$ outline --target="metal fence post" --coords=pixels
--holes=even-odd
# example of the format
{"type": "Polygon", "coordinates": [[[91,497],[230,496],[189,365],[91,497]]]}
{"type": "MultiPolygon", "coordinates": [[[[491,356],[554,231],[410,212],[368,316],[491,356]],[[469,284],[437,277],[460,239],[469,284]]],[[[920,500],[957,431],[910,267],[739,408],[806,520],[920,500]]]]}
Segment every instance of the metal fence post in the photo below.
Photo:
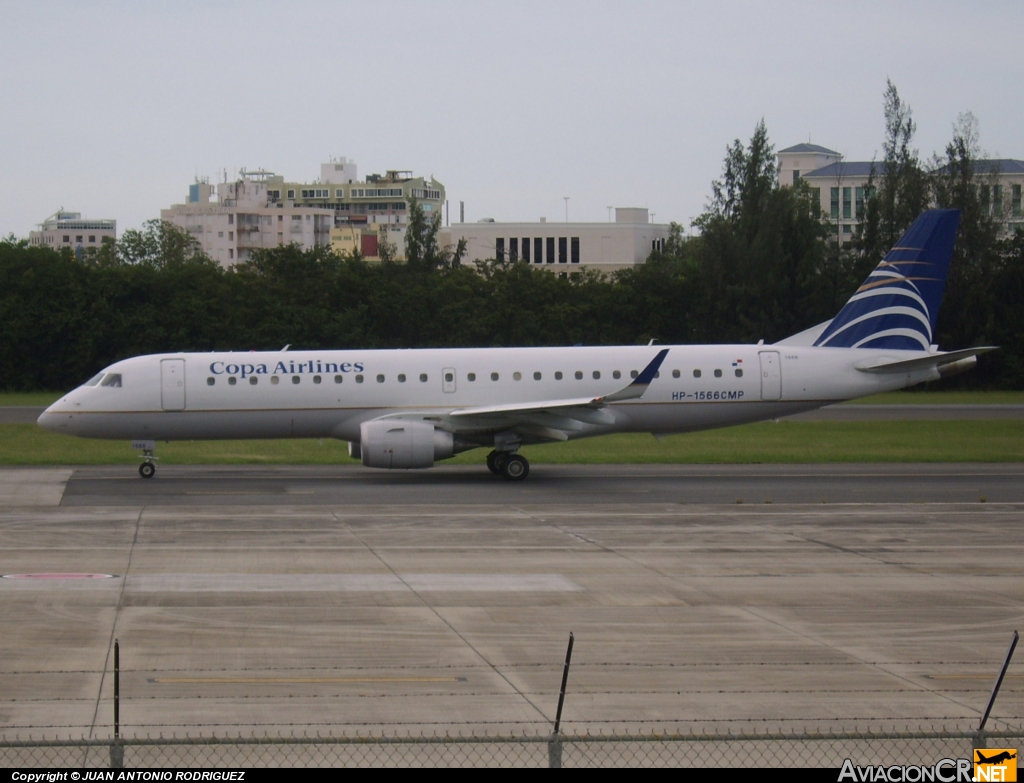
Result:
{"type": "Polygon", "coordinates": [[[559,734],[553,734],[551,738],[548,742],[548,766],[553,769],[562,767],[562,741],[559,734]]]}
{"type": "Polygon", "coordinates": [[[552,736],[548,743],[548,756],[549,768],[562,768],[562,742],[560,734],[560,725],[565,696],[574,640],[574,634],[570,632],[563,672],[559,697],[552,736]]]}
{"type": "Polygon", "coordinates": [[[1019,633],[1015,630],[1005,657],[1004,662],[994,684],[989,700],[976,732],[972,746],[977,749],[986,749],[985,734],[985,727],[990,714],[996,700],[1019,638],[1019,633]]]}
{"type": "Polygon", "coordinates": [[[124,749],[120,739],[119,700],[119,642],[115,638],[114,647],[114,667],[113,699],[114,721],[114,738],[110,748],[110,767],[114,769],[123,768],[124,749]]]}

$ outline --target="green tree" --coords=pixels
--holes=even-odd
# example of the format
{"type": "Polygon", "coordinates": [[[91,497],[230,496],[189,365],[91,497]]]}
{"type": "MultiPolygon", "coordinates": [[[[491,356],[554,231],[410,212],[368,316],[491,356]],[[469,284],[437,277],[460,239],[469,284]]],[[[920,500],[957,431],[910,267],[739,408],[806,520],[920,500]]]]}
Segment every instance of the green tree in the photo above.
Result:
{"type": "Polygon", "coordinates": [[[128,265],[143,265],[161,268],[190,263],[215,264],[203,251],[199,242],[192,235],[170,222],[161,220],[151,220],[145,222],[142,230],[128,229],[116,243],[116,255],[118,263],[128,265]]]}
{"type": "Polygon", "coordinates": [[[919,215],[928,208],[931,196],[929,178],[921,163],[918,152],[912,145],[916,127],[910,106],[903,101],[891,80],[887,80],[887,86],[884,96],[885,135],[883,143],[883,160],[877,169],[873,168],[867,187],[866,214],[861,223],[855,245],[862,257],[859,271],[866,273],[875,266],[919,215]]]}

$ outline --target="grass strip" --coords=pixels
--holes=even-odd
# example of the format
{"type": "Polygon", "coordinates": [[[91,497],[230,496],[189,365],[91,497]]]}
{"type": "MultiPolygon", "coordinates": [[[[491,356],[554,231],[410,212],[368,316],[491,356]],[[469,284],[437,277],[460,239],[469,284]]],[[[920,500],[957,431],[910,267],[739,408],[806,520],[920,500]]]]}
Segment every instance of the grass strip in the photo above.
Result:
{"type": "MultiPolygon", "coordinates": [[[[1024,462],[1024,420],[829,422],[800,422],[784,420],[664,437],[660,441],[647,434],[619,434],[577,441],[524,447],[521,452],[536,464],[751,463],[920,462],[1024,462]]],[[[156,452],[163,464],[351,464],[344,441],[285,439],[236,441],[186,441],[158,444],[156,452]]],[[[139,461],[128,442],[82,439],[49,433],[32,424],[0,424],[0,465],[68,465],[133,464],[139,461]]],[[[487,449],[474,449],[442,464],[481,464],[487,449]]]]}

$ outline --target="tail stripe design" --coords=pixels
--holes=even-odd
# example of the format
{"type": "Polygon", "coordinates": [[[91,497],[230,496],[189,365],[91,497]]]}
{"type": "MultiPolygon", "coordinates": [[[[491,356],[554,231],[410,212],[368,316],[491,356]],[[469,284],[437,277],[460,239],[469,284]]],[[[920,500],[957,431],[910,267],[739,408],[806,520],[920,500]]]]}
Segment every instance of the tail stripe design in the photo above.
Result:
{"type": "Polygon", "coordinates": [[[818,346],[855,348],[878,348],[926,351],[932,342],[959,219],[959,210],[932,210],[922,214],[868,277],[814,344],[818,346]]]}

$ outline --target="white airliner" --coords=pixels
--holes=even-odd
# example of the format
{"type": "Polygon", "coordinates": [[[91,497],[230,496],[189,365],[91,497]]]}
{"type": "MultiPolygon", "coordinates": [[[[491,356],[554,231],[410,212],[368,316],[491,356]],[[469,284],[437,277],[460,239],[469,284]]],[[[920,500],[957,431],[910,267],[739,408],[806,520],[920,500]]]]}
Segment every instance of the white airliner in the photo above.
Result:
{"type": "Polygon", "coordinates": [[[471,448],[490,447],[488,469],[513,481],[526,478],[530,464],[517,450],[524,444],[562,441],[619,432],[679,433],[775,418],[850,399],[911,386],[969,369],[988,347],[942,353],[931,343],[960,215],[955,209],[924,212],[833,320],[771,345],[738,345],[510,348],[182,353],[140,356],[115,363],[46,409],[38,424],[53,432],[93,438],[128,439],[142,453],[141,476],[155,475],[154,448],[157,440],[277,438],[334,438],[348,440],[350,453],[368,467],[421,469],[471,448]]]}

